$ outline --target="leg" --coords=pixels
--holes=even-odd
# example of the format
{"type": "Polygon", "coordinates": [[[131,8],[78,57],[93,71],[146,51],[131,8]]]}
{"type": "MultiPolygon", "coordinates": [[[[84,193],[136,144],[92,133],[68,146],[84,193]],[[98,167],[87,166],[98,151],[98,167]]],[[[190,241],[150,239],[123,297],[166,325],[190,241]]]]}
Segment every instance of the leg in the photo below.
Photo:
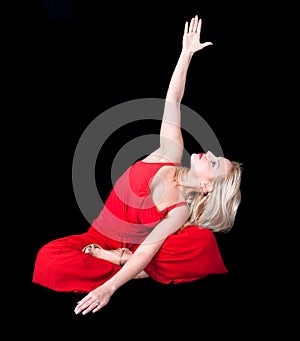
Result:
{"type": "Polygon", "coordinates": [[[178,283],[196,280],[212,274],[222,274],[228,272],[223,262],[214,234],[210,230],[196,226],[189,226],[170,236],[169,236],[159,251],[145,269],[149,276],[161,283],[167,284],[171,282],[178,283]]]}
{"type": "Polygon", "coordinates": [[[88,232],[78,235],[73,235],[54,240],[43,246],[38,252],[34,266],[33,279],[34,283],[44,286],[56,291],[69,292],[88,292],[106,281],[116,273],[120,268],[120,266],[103,259],[96,258],[82,252],[84,246],[91,243],[96,243],[108,248],[112,247],[115,248],[121,246],[117,244],[108,245],[108,240],[99,233],[93,231],[93,233],[88,232]]]}

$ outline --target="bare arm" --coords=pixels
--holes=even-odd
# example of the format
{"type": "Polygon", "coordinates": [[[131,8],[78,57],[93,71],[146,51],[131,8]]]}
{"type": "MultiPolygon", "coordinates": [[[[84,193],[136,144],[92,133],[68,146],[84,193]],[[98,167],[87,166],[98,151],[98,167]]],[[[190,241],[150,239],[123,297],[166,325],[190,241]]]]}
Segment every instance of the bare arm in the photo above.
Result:
{"type": "Polygon", "coordinates": [[[128,281],[132,279],[144,269],[156,254],[167,237],[169,235],[175,232],[182,227],[186,220],[189,212],[187,206],[180,206],[172,210],[167,218],[163,220],[157,225],[122,268],[111,278],[106,282],[85,296],[77,305],[75,309],[75,313],[78,314],[82,312],[84,314],[91,312],[96,312],[106,305],[115,291],[128,281]],[[98,302],[98,307],[96,304],[98,302]]]}
{"type": "Polygon", "coordinates": [[[160,148],[145,159],[149,162],[154,161],[163,161],[180,162],[182,157],[183,149],[184,144],[181,131],[181,114],[180,105],[184,94],[186,83],[187,74],[193,54],[207,46],[212,45],[211,42],[200,43],[200,37],[202,22],[203,21],[196,16],[190,20],[190,24],[186,21],[182,42],[182,49],[170,81],[167,93],[160,133],[160,148]]]}

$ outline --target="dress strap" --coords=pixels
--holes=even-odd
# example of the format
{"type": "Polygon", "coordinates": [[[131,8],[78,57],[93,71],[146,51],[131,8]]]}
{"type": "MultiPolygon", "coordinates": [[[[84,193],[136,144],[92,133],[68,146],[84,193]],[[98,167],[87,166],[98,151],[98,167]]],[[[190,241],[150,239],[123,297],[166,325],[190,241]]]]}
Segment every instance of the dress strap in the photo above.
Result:
{"type": "Polygon", "coordinates": [[[179,202],[170,206],[166,208],[166,211],[169,212],[173,209],[181,206],[188,206],[188,203],[184,201],[183,202],[179,202]]]}

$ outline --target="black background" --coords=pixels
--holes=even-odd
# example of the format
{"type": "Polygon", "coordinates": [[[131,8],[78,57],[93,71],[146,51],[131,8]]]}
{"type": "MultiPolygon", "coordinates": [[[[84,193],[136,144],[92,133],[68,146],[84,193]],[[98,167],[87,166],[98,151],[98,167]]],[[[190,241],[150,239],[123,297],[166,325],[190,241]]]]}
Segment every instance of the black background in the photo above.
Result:
{"type": "MultiPolygon", "coordinates": [[[[25,24],[28,34],[24,42],[26,66],[23,71],[27,111],[24,117],[24,138],[18,152],[27,155],[20,168],[23,190],[20,199],[26,207],[22,218],[27,222],[26,236],[29,253],[28,266],[20,268],[24,272],[27,307],[23,309],[22,320],[30,312],[25,332],[29,340],[79,340],[83,339],[165,337],[214,337],[218,334],[224,337],[246,337],[281,333],[285,316],[283,305],[286,298],[280,290],[273,294],[280,278],[286,280],[287,272],[283,256],[283,216],[289,213],[280,199],[285,168],[291,166],[287,154],[295,136],[291,133],[295,123],[292,107],[292,77],[294,70],[292,50],[292,10],[286,2],[244,1],[195,1],[173,2],[152,1],[132,3],[117,1],[48,1],[31,2],[25,24]],[[229,273],[223,276],[207,278],[193,283],[166,286],[147,280],[129,282],[117,291],[106,307],[95,315],[75,316],[73,310],[79,297],[69,293],[57,293],[30,283],[37,250],[45,243],[55,238],[86,231],[89,225],[82,215],[74,197],[71,177],[73,154],[80,136],[89,123],[102,112],[120,103],[137,98],[164,98],[171,75],[180,52],[184,23],[196,14],[203,19],[201,41],[211,41],[215,44],[194,57],[189,70],[186,90],[183,103],[201,114],[215,132],[227,157],[243,162],[242,200],[234,227],[229,234],[216,236],[229,273]]],[[[124,142],[145,133],[157,133],[157,126],[129,127],[121,131],[119,137],[111,140],[111,152],[119,149],[124,142]]],[[[101,157],[101,195],[106,196],[111,187],[109,174],[112,156],[108,150],[101,157]]],[[[284,332],[289,333],[289,327],[285,327],[284,332]]]]}

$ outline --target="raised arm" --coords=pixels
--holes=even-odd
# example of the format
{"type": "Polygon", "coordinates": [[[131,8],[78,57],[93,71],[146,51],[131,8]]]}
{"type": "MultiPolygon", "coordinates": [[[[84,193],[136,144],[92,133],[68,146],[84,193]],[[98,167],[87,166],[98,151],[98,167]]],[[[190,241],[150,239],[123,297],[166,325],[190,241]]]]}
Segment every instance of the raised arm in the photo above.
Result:
{"type": "Polygon", "coordinates": [[[159,149],[149,156],[147,161],[164,161],[181,162],[184,144],[181,131],[181,115],[180,104],[184,94],[188,69],[192,58],[193,54],[207,46],[212,45],[211,42],[200,43],[200,37],[202,21],[197,15],[191,19],[190,23],[186,22],[185,24],[182,42],[182,49],[170,81],[167,93],[160,133],[160,145],[159,149]]]}
{"type": "Polygon", "coordinates": [[[198,19],[197,15],[191,19],[190,24],[187,21],[185,24],[183,37],[182,42],[182,49],[177,63],[174,71],[172,75],[166,97],[166,100],[175,102],[180,103],[183,97],[185,88],[187,72],[190,64],[191,59],[194,53],[202,49],[207,46],[212,45],[211,42],[200,43],[200,36],[202,23],[202,19],[198,19]]]}

